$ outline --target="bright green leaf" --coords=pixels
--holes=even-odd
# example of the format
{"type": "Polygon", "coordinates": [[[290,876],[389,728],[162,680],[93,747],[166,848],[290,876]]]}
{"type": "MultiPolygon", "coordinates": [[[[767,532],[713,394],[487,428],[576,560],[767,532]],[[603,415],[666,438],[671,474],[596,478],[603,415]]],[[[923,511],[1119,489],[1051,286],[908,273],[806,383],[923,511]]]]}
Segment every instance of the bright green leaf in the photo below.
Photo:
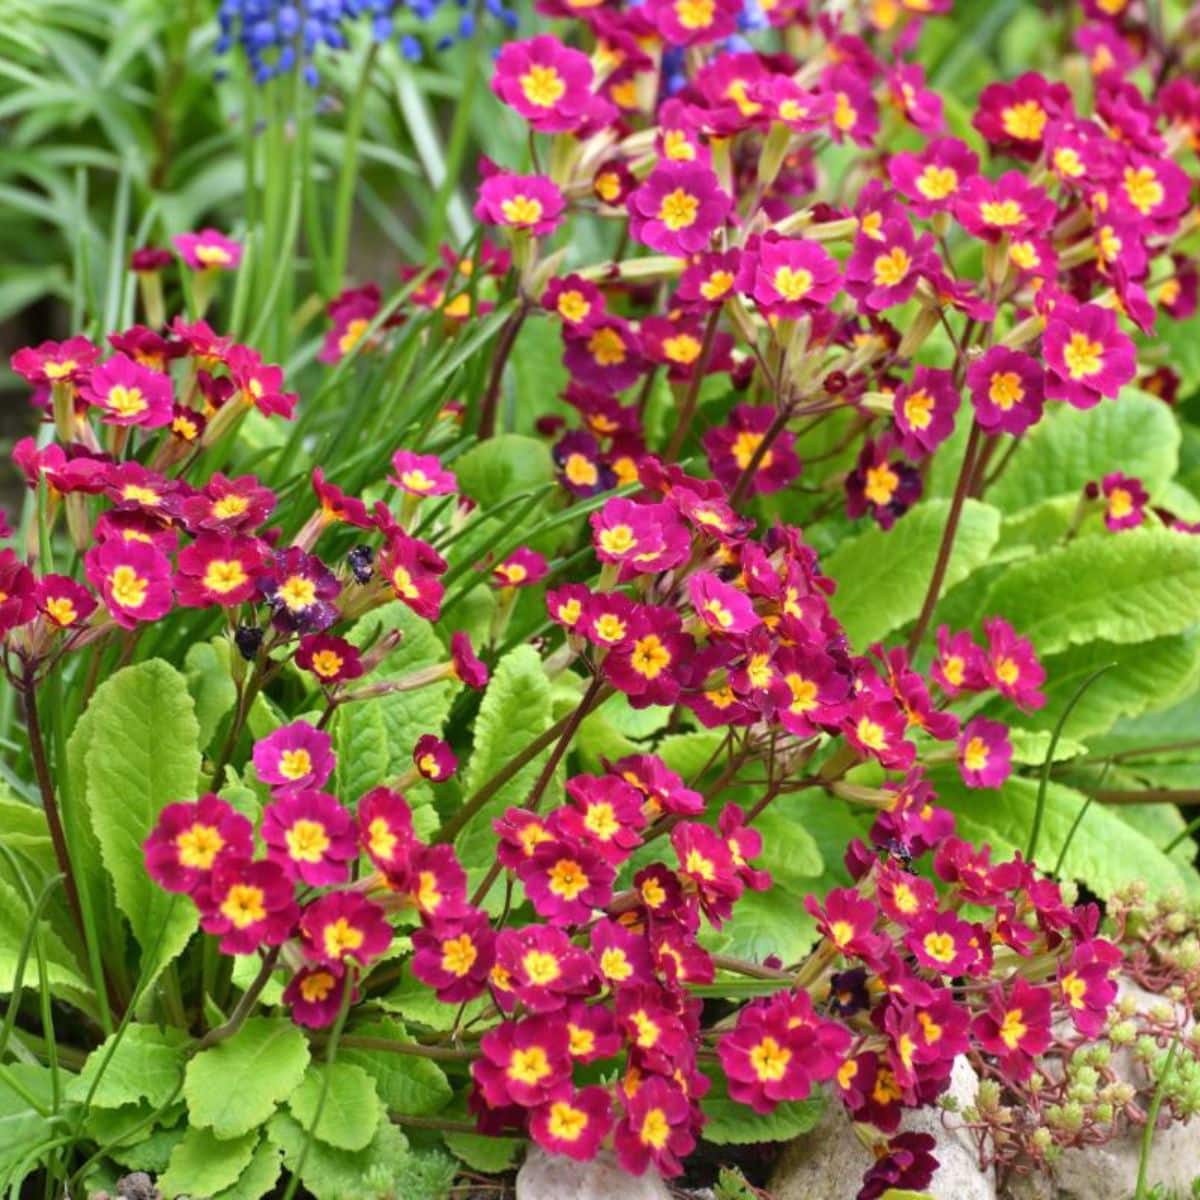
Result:
{"type": "Polygon", "coordinates": [[[310,1058],[308,1043],[299,1029],[286,1018],[250,1017],[235,1035],[195,1056],[188,1065],[184,1091],[192,1124],[212,1129],[221,1138],[236,1138],[267,1121],[278,1104],[299,1086],[310,1058]]]}
{"type": "Polygon", "coordinates": [[[380,1105],[372,1078],[361,1067],[343,1062],[328,1064],[315,1064],[308,1069],[300,1085],[287,1100],[294,1117],[319,1140],[336,1148],[348,1150],[361,1150],[371,1142],[378,1125],[380,1105]]]}
{"type": "MultiPolygon", "coordinates": [[[[551,687],[536,649],[522,644],[500,660],[485,693],[475,723],[475,742],[464,780],[464,793],[470,795],[487,782],[551,724],[551,687]]],[[[462,862],[468,869],[490,866],[494,858],[495,838],[491,821],[511,804],[520,803],[527,795],[550,753],[549,746],[509,780],[459,834],[456,845],[462,862]]]]}
{"type": "Polygon", "coordinates": [[[189,648],[185,657],[185,675],[188,689],[192,697],[199,726],[199,744],[202,748],[208,746],[225,716],[232,710],[237,701],[237,689],[230,672],[230,643],[225,637],[217,637],[208,642],[196,642],[189,648]]]}
{"type": "Polygon", "coordinates": [[[1005,617],[1045,655],[1099,639],[1123,644],[1182,632],[1200,619],[1200,539],[1159,528],[1138,528],[1121,533],[1080,539],[1011,566],[993,585],[985,601],[986,613],[1005,617]]]}
{"type": "MultiPolygon", "coordinates": [[[[451,1100],[452,1091],[445,1074],[439,1066],[428,1058],[378,1050],[365,1050],[343,1045],[339,1053],[339,1062],[353,1063],[365,1070],[374,1080],[380,1097],[389,1111],[410,1115],[431,1115],[444,1109],[451,1100]]],[[[412,1041],[402,1023],[389,1017],[362,1025],[356,1025],[352,1031],[355,1036],[381,1038],[400,1043],[412,1041]]],[[[452,1019],[453,1013],[448,1011],[447,1018],[452,1019]]],[[[442,1004],[442,1010],[452,1007],[442,1004]]]]}
{"type": "Polygon", "coordinates": [[[155,1109],[167,1103],[178,1090],[185,1062],[186,1035],[175,1029],[132,1023],[120,1035],[114,1034],[90,1053],[79,1076],[73,1081],[69,1093],[73,1099],[84,1101],[99,1077],[91,1102],[95,1107],[110,1108],[145,1102],[155,1109]],[[114,1042],[116,1046],[105,1066],[105,1058],[114,1042]]]}
{"type": "Polygon", "coordinates": [[[190,1128],[174,1148],[166,1172],[157,1182],[167,1200],[177,1196],[210,1197],[234,1184],[252,1159],[259,1136],[257,1129],[240,1137],[222,1140],[206,1129],[190,1128]]]}
{"type": "Polygon", "coordinates": [[[1007,512],[1019,512],[1051,497],[1080,495],[1085,485],[1117,469],[1139,478],[1155,499],[1177,469],[1180,440],[1179,426],[1170,409],[1161,400],[1129,387],[1114,401],[1107,401],[1086,411],[1058,404],[1024,436],[1000,478],[988,491],[988,500],[1007,512]]]}
{"type": "MultiPolygon", "coordinates": [[[[1184,879],[1178,866],[1153,840],[1126,823],[1104,804],[1092,803],[1070,842],[1063,866],[1063,876],[1081,881],[1103,899],[1131,882],[1144,881],[1153,896],[1184,885],[1184,879]]],[[[941,802],[957,815],[959,835],[976,843],[991,842],[999,860],[1026,848],[1034,815],[1038,781],[1014,776],[999,790],[970,790],[954,777],[940,773],[935,785],[941,802]]],[[[1044,818],[1037,857],[1040,865],[1048,869],[1054,865],[1087,796],[1061,784],[1051,783],[1047,788],[1044,818]]]]}
{"type": "Polygon", "coordinates": [[[519,1138],[492,1137],[455,1131],[442,1134],[446,1145],[453,1154],[473,1170],[487,1174],[499,1174],[512,1166],[518,1152],[525,1143],[519,1138]]]}
{"type": "Polygon", "coordinates": [[[249,1163],[234,1184],[217,1194],[213,1200],[259,1200],[273,1188],[280,1174],[282,1166],[279,1149],[265,1138],[259,1143],[249,1163]]]}
{"type": "Polygon", "coordinates": [[[199,728],[184,678],[165,661],[154,659],[122,670],[99,686],[89,707],[90,737],[86,751],[87,799],[104,866],[113,882],[119,906],[129,920],[143,953],[143,975],[152,977],[181,952],[198,924],[195,906],[185,898],[166,893],[146,874],[142,845],[164,807],[171,803],[195,798],[200,767],[199,728]]]}
{"type": "Polygon", "coordinates": [[[804,1101],[783,1102],[767,1115],[756,1113],[745,1105],[734,1101],[724,1094],[707,1096],[702,1102],[703,1110],[709,1119],[702,1132],[703,1140],[718,1145],[740,1145],[776,1141],[787,1141],[813,1129],[820,1119],[824,1106],[823,1097],[816,1096],[804,1101]]]}
{"type": "Polygon", "coordinates": [[[539,487],[554,479],[555,469],[549,447],[544,439],[517,434],[503,434],[480,443],[454,461],[454,471],[464,492],[478,503],[484,510],[506,499],[539,487]]]}
{"type": "Polygon", "coordinates": [[[318,1200],[372,1200],[383,1190],[374,1184],[375,1176],[391,1179],[407,1155],[407,1141],[400,1129],[390,1122],[381,1106],[378,1116],[378,1125],[372,1141],[363,1150],[349,1151],[335,1148],[315,1139],[308,1138],[305,1128],[288,1113],[281,1111],[272,1118],[267,1128],[267,1137],[282,1150],[284,1165],[295,1172],[304,1153],[300,1177],[306,1189],[318,1200]]]}
{"type": "MultiPolygon", "coordinates": [[[[860,650],[917,617],[921,608],[949,514],[950,502],[935,500],[918,505],[889,531],[873,528],[842,543],[824,563],[825,572],[839,583],[830,601],[834,613],[842,622],[852,646],[860,650]]],[[[999,535],[1000,515],[996,509],[969,499],[964,505],[943,587],[947,591],[985,563],[999,535]]]]}

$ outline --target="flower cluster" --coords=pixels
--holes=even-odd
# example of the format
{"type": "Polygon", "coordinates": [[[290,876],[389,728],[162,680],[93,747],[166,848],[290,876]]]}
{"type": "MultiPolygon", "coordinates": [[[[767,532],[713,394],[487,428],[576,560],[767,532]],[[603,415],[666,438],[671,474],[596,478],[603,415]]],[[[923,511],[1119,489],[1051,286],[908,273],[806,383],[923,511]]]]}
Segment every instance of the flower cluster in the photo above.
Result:
{"type": "MultiPolygon", "coordinates": [[[[338,52],[347,49],[355,26],[368,25],[371,39],[384,43],[398,36],[400,50],[406,59],[418,62],[425,54],[423,40],[411,31],[431,22],[444,6],[440,0],[322,0],[318,3],[297,4],[287,0],[223,0],[217,12],[220,31],[218,53],[227,53],[236,45],[242,49],[257,84],[301,70],[307,83],[316,86],[320,77],[317,62],[320,50],[338,52]]],[[[464,8],[448,31],[435,38],[436,49],[443,50],[458,40],[471,38],[476,30],[477,16],[464,8]]],[[[485,11],[508,30],[516,28],[517,16],[502,0],[490,0],[485,11]]]]}

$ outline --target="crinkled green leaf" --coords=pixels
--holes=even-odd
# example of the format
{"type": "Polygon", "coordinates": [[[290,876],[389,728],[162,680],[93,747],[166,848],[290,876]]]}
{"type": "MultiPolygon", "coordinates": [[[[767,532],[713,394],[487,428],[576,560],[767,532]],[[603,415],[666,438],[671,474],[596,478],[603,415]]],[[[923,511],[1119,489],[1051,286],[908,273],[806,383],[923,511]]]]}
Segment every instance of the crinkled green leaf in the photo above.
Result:
{"type": "MultiPolygon", "coordinates": [[[[339,1052],[339,1062],[353,1063],[365,1070],[374,1080],[380,1097],[389,1111],[409,1115],[431,1115],[444,1109],[451,1100],[452,1090],[444,1072],[436,1063],[427,1058],[378,1050],[365,1050],[343,1045],[339,1052]]],[[[382,1038],[402,1043],[412,1040],[401,1021],[385,1018],[353,1027],[353,1034],[362,1037],[382,1038]]]]}
{"type": "Polygon", "coordinates": [[[250,1017],[234,1036],[196,1055],[187,1066],[184,1092],[192,1124],[212,1129],[219,1138],[236,1138],[268,1121],[276,1106],[299,1086],[310,1058],[308,1043],[301,1031],[287,1018],[250,1017]]]}
{"type": "Polygon", "coordinates": [[[455,1131],[443,1134],[444,1141],[451,1152],[473,1170],[487,1174],[497,1174],[511,1167],[524,1143],[521,1139],[500,1137],[492,1137],[455,1131]]]}
{"type": "Polygon", "coordinates": [[[234,1184],[216,1195],[213,1200],[259,1200],[273,1188],[279,1177],[282,1167],[281,1155],[277,1146],[265,1138],[256,1147],[250,1162],[234,1184]]]}
{"type": "Polygon", "coordinates": [[[711,729],[668,735],[656,746],[655,752],[669,769],[677,773],[687,782],[691,781],[712,759],[725,736],[725,730],[711,729]]]}
{"type": "MultiPolygon", "coordinates": [[[[1182,871],[1154,840],[1124,821],[1106,804],[1092,803],[1073,836],[1063,864],[1063,876],[1081,881],[1103,899],[1131,882],[1143,880],[1153,896],[1186,885],[1182,871]]],[[[991,842],[999,860],[1025,849],[1034,816],[1038,786],[1035,779],[1013,777],[999,790],[969,790],[955,777],[939,772],[935,783],[940,802],[957,814],[959,835],[976,843],[991,842]]],[[[1074,789],[1053,782],[1047,787],[1045,811],[1037,857],[1040,865],[1052,868],[1087,797],[1074,789]]]]}
{"type": "Polygon", "coordinates": [[[359,1066],[340,1061],[329,1064],[314,1064],[310,1066],[301,1083],[287,1100],[293,1116],[319,1140],[333,1147],[346,1150],[361,1150],[370,1143],[378,1126],[380,1106],[373,1079],[359,1066]]]}
{"type": "Polygon", "coordinates": [[[390,760],[388,732],[382,708],[377,698],[366,702],[343,706],[335,716],[333,733],[337,760],[337,780],[338,794],[349,799],[356,799],[388,778],[388,769],[390,760]]]}
{"type": "Polygon", "coordinates": [[[1072,648],[1042,660],[1047,676],[1043,689],[1047,702],[1043,708],[1013,717],[1011,707],[993,706],[993,716],[1012,719],[1029,728],[1046,731],[1053,730],[1083,683],[1103,667],[1110,667],[1094,679],[1075,703],[1063,727],[1063,736],[1077,740],[1108,731],[1121,716],[1136,716],[1145,711],[1166,707],[1194,690],[1200,679],[1200,633],[1188,632],[1134,644],[1118,645],[1099,641],[1072,648]]]}
{"type": "Polygon", "coordinates": [[[305,1188],[318,1200],[375,1200],[381,1190],[373,1182],[377,1174],[385,1179],[393,1178],[407,1154],[407,1140],[399,1128],[390,1122],[381,1105],[375,1135],[365,1149],[354,1151],[337,1149],[318,1140],[308,1138],[305,1128],[287,1112],[278,1111],[267,1126],[267,1137],[282,1150],[285,1167],[292,1171],[297,1170],[302,1153],[304,1158],[300,1176],[305,1188]]]}
{"type": "MultiPolygon", "coordinates": [[[[401,969],[400,978],[392,988],[376,997],[378,1004],[387,1011],[395,1013],[412,1023],[438,1032],[448,1031],[453,1027],[457,1014],[457,1007],[438,1000],[430,988],[413,977],[410,966],[405,964],[401,969]]],[[[463,1021],[470,1021],[488,1006],[483,1000],[477,999],[468,1003],[463,1016],[463,1021]]]]}
{"type": "Polygon", "coordinates": [[[166,1104],[178,1088],[186,1060],[185,1049],[189,1038],[177,1029],[132,1023],[119,1035],[115,1033],[89,1054],[81,1072],[72,1083],[68,1094],[74,1099],[84,1101],[98,1076],[98,1080],[91,1102],[95,1107],[110,1108],[145,1102],[155,1109],[166,1104]],[[114,1042],[116,1047],[105,1066],[105,1057],[114,1042]]]}
{"type": "Polygon", "coordinates": [[[702,1134],[704,1141],[719,1145],[738,1145],[789,1140],[813,1129],[819,1121],[824,1107],[824,1099],[818,1095],[803,1101],[784,1102],[768,1114],[758,1114],[744,1104],[731,1100],[721,1087],[700,1102],[708,1120],[702,1134]]]}
{"type": "MultiPolygon", "coordinates": [[[[427,732],[440,736],[457,684],[448,679],[416,690],[394,693],[348,706],[338,715],[343,728],[352,732],[361,722],[373,727],[380,714],[385,728],[387,756],[383,776],[393,778],[405,772],[412,764],[412,752],[418,738],[427,732]]],[[[421,619],[397,600],[361,618],[347,638],[360,647],[373,642],[381,632],[400,630],[402,642],[371,675],[376,682],[408,675],[423,668],[448,660],[449,655],[430,623],[421,619]]],[[[420,783],[405,793],[411,803],[418,805],[431,799],[428,785],[420,783]]],[[[358,782],[367,781],[367,772],[359,772],[358,782]]],[[[357,799],[356,795],[346,795],[347,801],[357,799]]],[[[370,786],[383,781],[377,778],[370,786]]]]}
{"type": "MultiPolygon", "coordinates": [[[[825,572],[839,584],[830,601],[834,613],[842,622],[853,648],[860,650],[919,616],[950,510],[949,501],[933,500],[918,505],[888,532],[874,527],[842,543],[824,563],[825,572]]],[[[943,587],[947,591],[985,563],[999,536],[1000,515],[997,509],[970,499],[964,505],[943,587]]]]}
{"type": "Polygon", "coordinates": [[[177,1196],[210,1197],[234,1184],[251,1161],[260,1135],[256,1129],[233,1139],[218,1139],[211,1130],[192,1127],[188,1130],[172,1151],[167,1170],[156,1182],[167,1200],[177,1196]]]}
{"type": "Polygon", "coordinates": [[[1179,426],[1170,409],[1160,399],[1128,387],[1115,399],[1085,410],[1057,404],[1023,437],[1002,475],[988,491],[988,500],[1008,512],[1019,512],[1053,496],[1078,496],[1086,484],[1116,470],[1138,477],[1155,498],[1177,469],[1180,440],[1179,426]]]}
{"type": "Polygon", "coordinates": [[[154,659],[121,670],[98,688],[89,707],[90,736],[86,751],[87,801],[104,865],[113,883],[118,904],[128,919],[143,952],[143,975],[152,978],[181,952],[197,926],[197,911],[187,898],[169,895],[152,880],[145,870],[142,845],[166,805],[195,798],[200,767],[199,728],[185,680],[169,663],[154,659]]]}
{"type": "MultiPolygon", "coordinates": [[[[19,1195],[21,1180],[38,1166],[36,1156],[31,1158],[30,1153],[42,1141],[52,1136],[47,1120],[21,1095],[0,1080],[0,1187],[14,1187],[19,1195]]],[[[46,1110],[53,1110],[53,1091],[49,1068],[34,1064],[10,1063],[7,1069],[27,1093],[33,1095],[46,1110]]]]}
{"type": "MultiPolygon", "coordinates": [[[[485,692],[474,727],[475,741],[464,779],[464,794],[472,795],[551,724],[551,688],[538,653],[532,646],[521,645],[502,657],[485,692]]],[[[459,834],[456,844],[462,864],[469,869],[491,866],[495,852],[495,837],[491,821],[511,804],[522,803],[552,750],[548,747],[505,784],[459,834]]]]}
{"type": "Polygon", "coordinates": [[[1099,639],[1124,644],[1180,633],[1200,619],[1200,539],[1160,528],[1139,528],[1113,535],[1082,538],[1011,566],[996,581],[985,600],[985,613],[1005,617],[1045,655],[1099,639]]]}

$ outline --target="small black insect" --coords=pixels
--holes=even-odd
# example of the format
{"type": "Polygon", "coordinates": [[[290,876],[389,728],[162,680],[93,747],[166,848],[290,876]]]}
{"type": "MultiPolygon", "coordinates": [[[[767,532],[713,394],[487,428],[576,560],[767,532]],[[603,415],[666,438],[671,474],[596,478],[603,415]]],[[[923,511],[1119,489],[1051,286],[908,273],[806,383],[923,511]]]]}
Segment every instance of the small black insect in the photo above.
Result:
{"type": "Polygon", "coordinates": [[[242,657],[247,661],[255,661],[263,641],[264,631],[256,626],[239,626],[235,633],[235,643],[242,657]]]}
{"type": "Polygon", "coordinates": [[[369,582],[373,573],[374,549],[367,545],[361,544],[354,547],[347,556],[347,561],[356,580],[363,585],[369,582]]]}

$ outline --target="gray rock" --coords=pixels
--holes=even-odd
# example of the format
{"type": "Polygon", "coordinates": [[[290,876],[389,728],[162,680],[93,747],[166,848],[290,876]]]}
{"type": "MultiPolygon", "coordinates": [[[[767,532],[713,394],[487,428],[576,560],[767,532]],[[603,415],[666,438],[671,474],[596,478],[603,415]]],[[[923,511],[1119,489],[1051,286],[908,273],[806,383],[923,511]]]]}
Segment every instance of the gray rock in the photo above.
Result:
{"type": "MultiPolygon", "coordinates": [[[[785,1152],[768,1189],[776,1200],[855,1200],[863,1175],[874,1159],[871,1153],[862,1143],[839,1105],[830,1103],[821,1123],[813,1132],[793,1142],[785,1152]]],[[[994,1172],[980,1169],[974,1142],[966,1132],[953,1129],[955,1117],[949,1116],[950,1129],[943,1122],[940,1108],[927,1108],[907,1113],[902,1123],[903,1131],[928,1133],[938,1142],[934,1152],[940,1165],[927,1191],[937,1200],[997,1200],[994,1172]]],[[[963,1108],[975,1101],[978,1079],[965,1058],[955,1062],[948,1094],[963,1108]]]]}
{"type": "MultiPolygon", "coordinates": [[[[1103,1146],[1066,1150],[1055,1170],[1055,1181],[1063,1200],[1127,1200],[1135,1191],[1141,1151],[1142,1127],[1137,1127],[1122,1138],[1103,1146]]],[[[1186,1123],[1160,1127],[1154,1137],[1148,1172],[1149,1184],[1162,1186],[1168,1194],[1190,1195],[1191,1182],[1200,1174],[1200,1120],[1194,1119],[1186,1123]]],[[[1129,1049],[1113,1054],[1112,1065],[1118,1077],[1142,1089],[1148,1089],[1150,1080],[1129,1049]]],[[[1169,1001],[1122,980],[1120,998],[1133,997],[1139,1011],[1146,1012],[1169,1001]]],[[[1190,1029],[1193,1023],[1187,1018],[1185,1028],[1190,1029]]]]}
{"type": "Polygon", "coordinates": [[[604,1153],[592,1162],[580,1163],[564,1157],[549,1154],[532,1145],[516,1178],[516,1200],[671,1200],[671,1195],[662,1179],[653,1170],[640,1177],[632,1176],[622,1170],[610,1154],[604,1153]]]}

